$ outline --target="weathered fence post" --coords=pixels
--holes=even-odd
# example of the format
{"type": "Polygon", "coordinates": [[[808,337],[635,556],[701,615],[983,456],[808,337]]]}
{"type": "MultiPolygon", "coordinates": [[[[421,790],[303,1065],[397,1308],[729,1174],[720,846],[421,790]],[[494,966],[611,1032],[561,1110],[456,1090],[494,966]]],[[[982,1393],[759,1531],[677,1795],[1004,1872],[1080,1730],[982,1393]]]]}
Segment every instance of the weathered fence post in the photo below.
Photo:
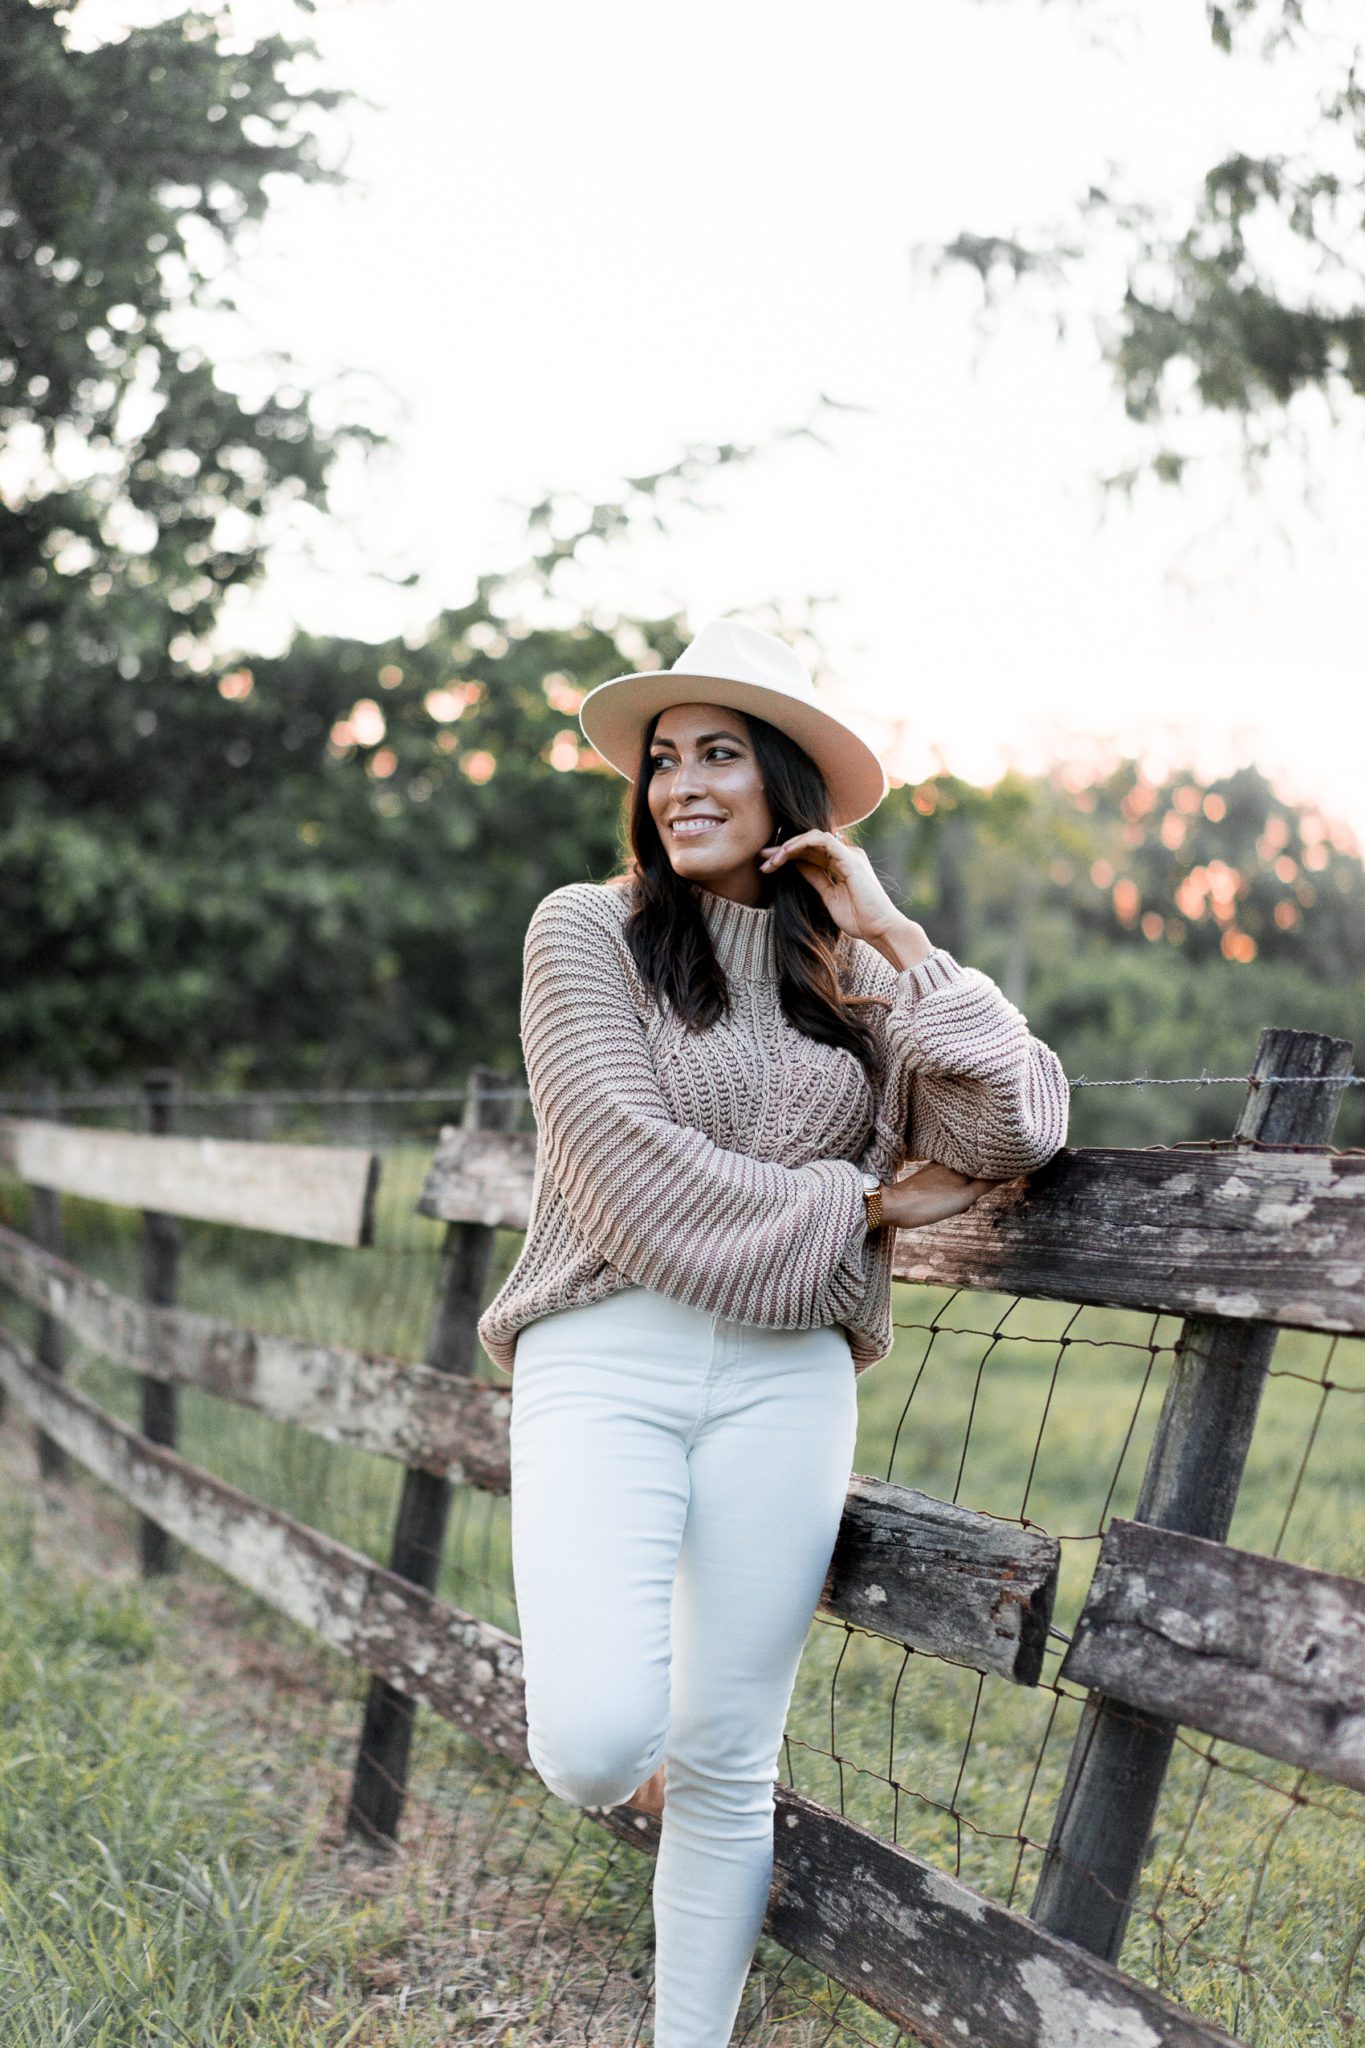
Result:
{"type": "MultiPolygon", "coordinates": [[[[64,1251],[62,1200],[59,1190],[32,1185],[32,1239],[44,1249],[61,1257],[64,1251]]],[[[60,1377],[65,1371],[67,1352],[65,1330],[60,1320],[47,1309],[38,1310],[34,1354],[45,1369],[60,1377]]],[[[45,1479],[65,1479],[70,1475],[66,1453],[42,1428],[35,1429],[35,1444],[40,1474],[45,1479]]],[[[55,1083],[50,1081],[37,1084],[30,1092],[30,1115],[57,1121],[60,1117],[59,1095],[55,1083]]]]}
{"type": "MultiPolygon", "coordinates": [[[[374,1677],[369,1688],[347,1816],[347,1829],[374,1838],[395,1839],[405,1797],[413,1711],[413,1702],[385,1680],[374,1677]]],[[[441,1371],[472,1377],[478,1354],[477,1321],[482,1308],[496,1236],[494,1227],[454,1222],[446,1227],[425,1361],[441,1371]]],[[[452,1495],[451,1483],[433,1474],[409,1467],[405,1474],[389,1569],[431,1592],[437,1586],[452,1495]]],[[[467,1128],[510,1129],[516,1098],[489,1092],[508,1088],[506,1077],[491,1067],[476,1064],[470,1071],[462,1123],[467,1128]]]]}
{"type": "MultiPolygon", "coordinates": [[[[1111,1962],[1119,1957],[1177,1724],[1135,1711],[1092,1690],[1084,1706],[1030,1916],[1040,1925],[1111,1962]]],[[[1133,1520],[1222,1542],[1228,1533],[1277,1331],[1272,1325],[1190,1317],[1184,1323],[1133,1520]]],[[[1343,1088],[1332,1080],[1350,1073],[1354,1051],[1351,1041],[1269,1027],[1262,1031],[1249,1089],[1233,1135],[1272,1144],[1321,1144],[1330,1140],[1343,1088]],[[1284,1076],[1320,1078],[1323,1084],[1260,1087],[1261,1080],[1284,1076]]]]}
{"type": "MultiPolygon", "coordinates": [[[[150,1305],[169,1306],[176,1302],[183,1231],[179,1217],[144,1210],[142,1251],[143,1297],[150,1305]]],[[[141,1413],[143,1434],[152,1442],[174,1448],[178,1442],[178,1388],[171,1382],[145,1372],[141,1377],[141,1413]]],[[[173,1070],[149,1069],[143,1079],[147,1129],[154,1134],[167,1134],[175,1130],[177,1078],[173,1070]]],[[[178,1545],[169,1533],[144,1514],[140,1526],[141,1567],[145,1577],[174,1571],[179,1561],[178,1545]]]]}

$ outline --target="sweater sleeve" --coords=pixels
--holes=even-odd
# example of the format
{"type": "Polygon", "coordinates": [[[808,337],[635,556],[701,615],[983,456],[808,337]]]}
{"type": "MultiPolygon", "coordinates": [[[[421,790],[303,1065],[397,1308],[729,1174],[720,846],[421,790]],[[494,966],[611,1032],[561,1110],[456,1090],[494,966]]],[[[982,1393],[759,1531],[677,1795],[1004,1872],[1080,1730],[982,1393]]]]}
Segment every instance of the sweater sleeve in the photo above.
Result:
{"type": "Polygon", "coordinates": [[[884,1012],[882,1047],[887,1067],[876,1111],[881,1145],[898,1156],[939,1161],[972,1176],[1006,1179],[1037,1170],[1065,1144],[1069,1113],[1069,1086],[1057,1054],[1030,1033],[1025,1018],[986,974],[961,965],[951,954],[936,946],[920,963],[896,973],[890,1009],[884,1012]]]}
{"type": "Polygon", "coordinates": [[[711,1313],[772,1328],[813,1328],[846,1319],[863,1301],[872,1259],[860,1170],[851,1159],[818,1159],[795,1169],[718,1146],[700,1131],[672,1120],[629,989],[612,910],[597,903],[592,885],[574,883],[552,890],[537,906],[526,930],[521,1010],[522,1047],[545,1168],[584,1238],[629,1280],[711,1313]]]}

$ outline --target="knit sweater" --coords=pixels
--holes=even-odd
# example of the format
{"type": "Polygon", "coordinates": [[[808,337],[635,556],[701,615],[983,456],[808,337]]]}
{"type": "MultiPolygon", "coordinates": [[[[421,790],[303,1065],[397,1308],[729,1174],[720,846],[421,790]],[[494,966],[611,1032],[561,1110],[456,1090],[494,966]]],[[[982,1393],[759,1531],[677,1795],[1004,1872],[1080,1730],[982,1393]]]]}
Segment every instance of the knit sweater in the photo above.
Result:
{"type": "Polygon", "coordinates": [[[969,1175],[1008,1179],[1040,1167],[1065,1143],[1069,1088],[1059,1061],[990,978],[939,948],[900,971],[870,944],[842,933],[834,945],[847,993],[884,995],[890,1006],[858,1006],[878,1034],[885,1075],[875,1091],[853,1052],[815,1040],[789,1023],[781,1007],[772,912],[693,887],[731,994],[731,1013],[695,1034],[644,984],[622,929],[632,901],[629,885],[576,882],[553,889],[536,905],[524,938],[521,1039],[538,1136],[528,1228],[516,1264],[478,1321],[479,1338],[497,1370],[512,1375],[517,1331],[540,1316],[639,1284],[712,1314],[773,1329],[844,1326],[857,1374],[890,1351],[893,1228],[867,1234],[862,1170],[892,1181],[908,1159],[936,1160],[969,1175]]]}

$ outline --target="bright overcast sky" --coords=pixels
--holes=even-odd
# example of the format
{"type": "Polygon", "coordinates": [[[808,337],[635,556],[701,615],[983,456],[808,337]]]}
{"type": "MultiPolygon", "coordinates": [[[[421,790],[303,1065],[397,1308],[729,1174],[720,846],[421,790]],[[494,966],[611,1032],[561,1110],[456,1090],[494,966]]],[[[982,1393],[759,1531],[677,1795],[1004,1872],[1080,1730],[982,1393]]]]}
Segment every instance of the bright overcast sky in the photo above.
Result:
{"type": "MultiPolygon", "coordinates": [[[[289,350],[311,376],[364,370],[388,388],[395,445],[361,487],[344,480],[334,495],[341,524],[311,564],[286,540],[266,591],[230,614],[237,646],[277,647],[293,624],[378,638],[470,597],[475,575],[522,559],[521,507],[551,489],[611,498],[624,477],[670,465],[688,442],[762,441],[815,415],[818,392],[861,410],[818,418],[830,448],[796,441],[713,482],[710,509],[584,565],[570,589],[580,606],[759,615],[773,601],[794,621],[816,599],[824,691],[868,729],[899,775],[946,766],[973,779],[1110,742],[1218,772],[1255,757],[1282,785],[1365,833],[1365,737],[1357,566],[1365,548],[1360,409],[1320,437],[1321,510],[1311,514],[1290,462],[1253,495],[1228,457],[1195,492],[1147,492],[1100,523],[1096,473],[1131,461],[1136,446],[1086,323],[1060,343],[1039,300],[1003,301],[996,334],[983,344],[973,321],[980,290],[965,273],[934,283],[909,262],[913,243],[1047,223],[1114,161],[1133,195],[1177,201],[1224,149],[1298,149],[1311,82],[1291,64],[1220,59],[1194,0],[1032,1],[629,0],[324,0],[310,22],[279,0],[239,0],[243,25],[303,27],[321,44],[329,79],[378,103],[351,111],[353,189],[281,197],[242,294],[259,345],[289,350]],[[385,591],[372,568],[420,572],[414,592],[385,591]]],[[[77,18],[92,27],[168,11],[151,0],[87,0],[77,18]]]]}

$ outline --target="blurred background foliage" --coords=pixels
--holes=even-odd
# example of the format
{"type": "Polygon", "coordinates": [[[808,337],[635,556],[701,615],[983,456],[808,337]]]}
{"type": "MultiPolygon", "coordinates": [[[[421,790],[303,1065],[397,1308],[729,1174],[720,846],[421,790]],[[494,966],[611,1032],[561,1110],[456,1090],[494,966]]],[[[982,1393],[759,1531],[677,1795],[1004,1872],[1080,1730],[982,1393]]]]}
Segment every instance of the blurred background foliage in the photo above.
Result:
{"type": "MultiPolygon", "coordinates": [[[[244,380],[187,338],[191,313],[230,318],[231,250],[280,178],[339,178],[317,138],[337,98],[309,81],[307,45],[277,37],[233,45],[217,16],[187,13],[92,50],[72,49],[46,0],[0,4],[0,300],[8,312],[0,348],[0,620],[5,646],[0,731],[0,1087],[132,1080],[145,1063],[172,1063],[190,1085],[447,1085],[480,1058],[515,1074],[522,934],[537,899],[565,880],[608,875],[620,859],[625,782],[584,745],[574,713],[584,691],[613,672],[672,662],[696,621],[566,613],[554,579],[580,545],[626,534],[719,465],[761,456],[753,447],[691,448],[659,475],[628,479],[620,502],[567,515],[568,498],[528,508],[526,562],[478,577],[473,598],[386,646],[299,633],[279,656],[224,661],[212,637],[226,594],[258,578],[277,521],[324,517],[328,474],[342,447],[375,439],[359,422],[328,431],[291,365],[272,361],[244,380]]],[[[943,946],[995,976],[1076,1077],[1244,1073],[1264,1023],[1355,1035],[1365,1014],[1365,884],[1357,845],[1340,825],[1283,797],[1253,765],[1208,783],[1189,772],[1154,780],[1132,759],[1098,778],[1066,764],[978,789],[947,774],[897,788],[856,834],[892,891],[943,946]]],[[[1236,1106],[1227,1093],[1140,1089],[1077,1095],[1073,1137],[1123,1143],[1226,1131],[1236,1106]]],[[[1339,1135],[1358,1131],[1360,1103],[1347,1099],[1339,1135]]]]}
{"type": "MultiPolygon", "coordinates": [[[[1324,440],[1306,431],[1293,401],[1312,393],[1334,427],[1365,394],[1365,273],[1362,269],[1360,192],[1365,185],[1365,80],[1362,76],[1359,9],[1354,0],[1204,0],[1202,12],[1211,47],[1230,63],[1249,58],[1293,72],[1299,84],[1298,132],[1284,149],[1230,146],[1184,191],[1157,201],[1111,160],[1093,166],[1064,218],[1010,227],[965,227],[947,242],[918,244],[914,256],[930,276],[966,267],[982,284],[981,333],[992,333],[997,312],[1016,297],[1038,309],[1060,336],[1077,324],[1088,328],[1109,368],[1129,426],[1131,457],[1100,479],[1103,489],[1130,496],[1143,480],[1175,488],[1235,449],[1243,484],[1257,482],[1272,455],[1293,451],[1310,492],[1324,440]]],[[[1118,48],[1141,21],[1138,8],[1095,9],[1090,0],[1059,0],[1074,14],[1077,30],[1118,48]]]]}

